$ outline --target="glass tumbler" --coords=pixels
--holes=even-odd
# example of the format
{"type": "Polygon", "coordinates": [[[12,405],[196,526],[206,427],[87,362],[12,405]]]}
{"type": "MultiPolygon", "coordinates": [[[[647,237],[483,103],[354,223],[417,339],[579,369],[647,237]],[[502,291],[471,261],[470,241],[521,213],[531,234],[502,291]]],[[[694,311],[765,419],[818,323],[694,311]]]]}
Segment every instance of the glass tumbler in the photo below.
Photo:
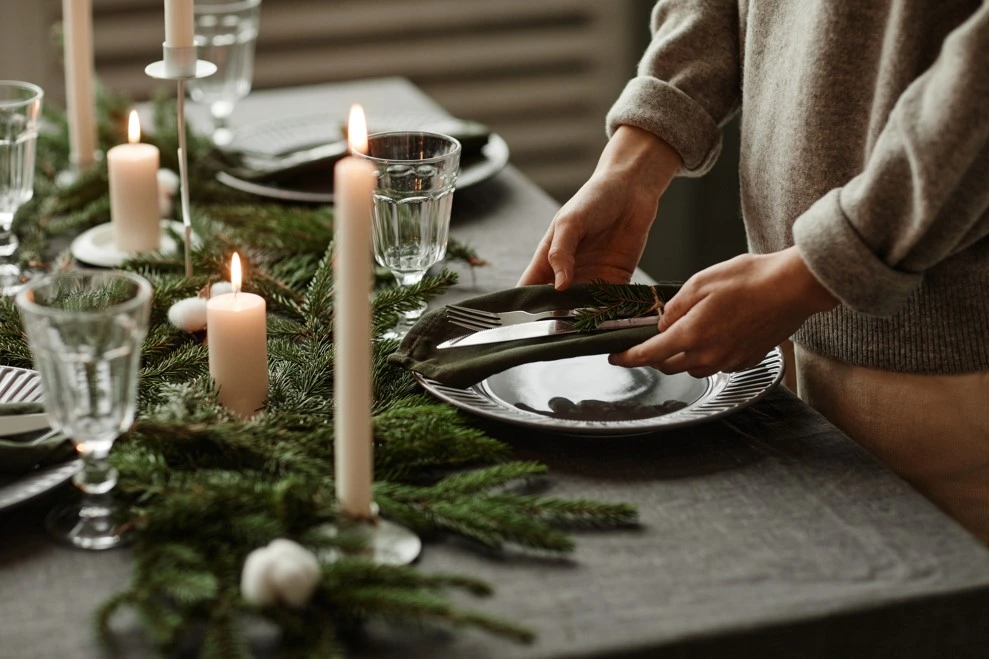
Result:
{"type": "MultiPolygon", "coordinates": [[[[373,250],[376,261],[391,272],[400,286],[409,286],[419,282],[430,267],[441,260],[446,254],[454,189],[459,168],[461,145],[455,138],[436,133],[400,131],[374,134],[368,137],[368,152],[354,154],[371,162],[375,168],[376,182],[373,198],[373,250]]],[[[424,312],[424,306],[403,314],[395,328],[386,334],[385,338],[402,338],[424,312]]]]}
{"type": "Polygon", "coordinates": [[[33,280],[18,293],[16,298],[36,368],[40,372],[45,407],[54,427],[71,438],[83,462],[73,481],[83,494],[81,500],[53,510],[46,519],[50,533],[80,548],[99,550],[114,547],[124,540],[110,493],[118,479],[107,458],[117,436],[129,428],[135,417],[138,371],[142,345],[147,329],[152,289],[148,281],[132,272],[79,270],[59,272],[33,280]]]}
{"type": "Polygon", "coordinates": [[[198,58],[214,63],[218,71],[210,77],[189,81],[189,93],[192,100],[207,106],[213,122],[212,140],[218,147],[231,143],[232,134],[229,128],[229,119],[237,102],[248,95],[251,89],[254,70],[255,46],[259,28],[261,0],[196,0],[194,4],[195,30],[195,40],[198,58]]]}
{"type": "Polygon", "coordinates": [[[43,95],[42,89],[30,83],[14,81],[0,81],[0,294],[9,295],[15,293],[21,284],[21,271],[17,262],[18,237],[11,231],[15,212],[33,197],[36,145],[43,95]]]}

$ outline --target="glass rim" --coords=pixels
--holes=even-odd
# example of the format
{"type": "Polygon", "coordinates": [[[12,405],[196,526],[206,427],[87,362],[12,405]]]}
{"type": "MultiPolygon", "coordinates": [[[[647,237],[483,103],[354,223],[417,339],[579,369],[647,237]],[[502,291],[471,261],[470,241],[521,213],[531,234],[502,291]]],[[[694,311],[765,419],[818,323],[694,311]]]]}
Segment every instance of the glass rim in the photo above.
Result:
{"type": "Polygon", "coordinates": [[[393,163],[434,163],[447,160],[456,155],[460,155],[462,148],[460,141],[453,137],[445,134],[426,131],[402,130],[388,131],[369,134],[367,139],[370,146],[370,140],[400,135],[413,135],[438,138],[453,144],[454,148],[446,154],[424,158],[387,158],[375,156],[358,151],[353,151],[354,155],[371,162],[380,164],[393,163]]]}
{"type": "Polygon", "coordinates": [[[261,5],[262,0],[232,0],[229,2],[217,2],[217,0],[210,0],[209,2],[203,3],[196,2],[194,5],[194,14],[219,13],[231,13],[255,8],[261,5]]]}
{"type": "Polygon", "coordinates": [[[15,295],[15,302],[20,309],[39,316],[56,317],[64,317],[84,315],[91,316],[132,311],[151,300],[152,287],[149,281],[138,274],[120,270],[80,269],[47,274],[30,281],[15,295]],[[60,309],[45,306],[34,301],[33,295],[36,290],[60,278],[80,279],[84,277],[92,277],[96,275],[103,275],[109,278],[119,278],[128,280],[137,285],[137,292],[133,297],[123,302],[95,311],[84,311],[60,309]]]}
{"type": "Polygon", "coordinates": [[[7,108],[13,108],[32,104],[43,99],[44,95],[44,90],[39,86],[33,83],[14,80],[0,80],[0,87],[4,86],[17,87],[32,93],[29,98],[16,100],[0,99],[0,107],[7,108]]]}

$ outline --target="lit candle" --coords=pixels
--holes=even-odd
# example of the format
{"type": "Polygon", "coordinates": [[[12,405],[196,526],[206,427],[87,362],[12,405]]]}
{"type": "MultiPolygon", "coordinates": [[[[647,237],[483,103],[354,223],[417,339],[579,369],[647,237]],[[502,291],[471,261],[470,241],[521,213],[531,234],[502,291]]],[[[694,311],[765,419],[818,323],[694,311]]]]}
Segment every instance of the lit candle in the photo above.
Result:
{"type": "Polygon", "coordinates": [[[62,0],[63,20],[64,66],[66,89],[66,105],[70,145],[70,158],[73,165],[82,170],[93,164],[97,146],[97,136],[93,90],[93,48],[91,0],[62,0]]]}
{"type": "Polygon", "coordinates": [[[164,6],[165,14],[165,45],[174,48],[186,48],[194,46],[193,0],[165,0],[164,6]]]}
{"type": "MultiPolygon", "coordinates": [[[[351,517],[371,518],[371,489],[373,477],[371,412],[372,385],[371,380],[371,203],[376,174],[370,162],[353,157],[345,157],[336,164],[334,172],[335,226],[334,234],[335,286],[334,298],[335,464],[336,492],[342,511],[351,517]]],[[[352,152],[367,150],[367,131],[365,117],[359,105],[351,109],[347,132],[352,152]]]]}
{"type": "Polygon", "coordinates": [[[266,302],[261,296],[240,291],[242,278],[239,255],[234,253],[231,264],[231,283],[234,291],[214,297],[207,301],[207,322],[209,367],[210,375],[218,389],[218,399],[222,405],[242,417],[248,418],[263,406],[268,394],[268,372],[266,338],[266,302]]]}
{"type": "Polygon", "coordinates": [[[129,143],[113,147],[107,153],[112,226],[115,245],[118,250],[126,252],[140,252],[158,250],[160,240],[160,221],[157,174],[159,167],[159,150],[153,145],[140,143],[140,126],[136,111],[130,113],[128,136],[129,143]]]}

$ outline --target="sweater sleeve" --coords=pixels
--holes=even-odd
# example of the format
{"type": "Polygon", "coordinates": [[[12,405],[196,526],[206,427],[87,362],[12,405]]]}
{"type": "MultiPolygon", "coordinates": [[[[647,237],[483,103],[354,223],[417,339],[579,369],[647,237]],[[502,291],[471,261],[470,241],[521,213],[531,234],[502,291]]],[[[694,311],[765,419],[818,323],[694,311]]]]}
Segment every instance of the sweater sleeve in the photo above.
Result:
{"type": "Polygon", "coordinates": [[[736,113],[740,102],[739,35],[739,9],[737,0],[659,0],[653,9],[651,26],[652,40],[639,64],[636,77],[631,79],[606,117],[609,137],[620,125],[632,125],[649,131],[661,137],[679,153],[684,162],[681,174],[695,177],[706,173],[716,161],[721,149],[720,127],[736,113]]]}
{"type": "Polygon", "coordinates": [[[862,313],[880,316],[893,314],[922,282],[925,271],[989,235],[989,4],[985,4],[948,36],[936,61],[901,94],[878,138],[864,170],[842,187],[823,197],[797,219],[793,228],[794,241],[814,276],[848,307],[862,313]]]}

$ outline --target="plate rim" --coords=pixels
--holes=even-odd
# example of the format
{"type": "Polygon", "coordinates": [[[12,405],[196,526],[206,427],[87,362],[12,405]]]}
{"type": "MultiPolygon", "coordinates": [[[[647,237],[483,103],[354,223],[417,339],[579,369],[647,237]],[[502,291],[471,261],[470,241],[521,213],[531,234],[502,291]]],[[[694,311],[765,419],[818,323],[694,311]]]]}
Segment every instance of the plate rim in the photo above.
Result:
{"type": "Polygon", "coordinates": [[[714,393],[703,396],[682,409],[661,416],[621,421],[591,421],[551,418],[510,407],[485,395],[482,388],[485,380],[467,387],[450,387],[413,371],[413,376],[426,391],[443,401],[464,411],[484,418],[538,430],[573,436],[592,437],[611,437],[634,436],[699,424],[726,416],[756,403],[777,387],[783,379],[785,367],[782,351],[778,346],[773,348],[757,366],[745,370],[728,373],[721,372],[703,379],[709,381],[708,391],[718,389],[714,393]],[[723,386],[717,387],[710,383],[711,378],[723,378],[723,386]],[[741,395],[740,399],[724,400],[741,395]]]}
{"type": "MultiPolygon", "coordinates": [[[[79,457],[66,462],[50,465],[27,473],[17,477],[12,477],[9,483],[0,484],[0,511],[5,511],[42,495],[62,485],[73,477],[77,471],[81,468],[82,462],[79,457]]],[[[20,373],[40,380],[40,373],[36,370],[4,365],[0,365],[0,376],[8,372],[20,373]]],[[[41,399],[41,389],[39,385],[36,390],[38,395],[23,399],[20,402],[35,402],[41,399]]]]}
{"type": "MultiPolygon", "coordinates": [[[[476,165],[462,169],[454,189],[464,189],[469,188],[493,177],[508,165],[510,158],[510,149],[506,140],[497,133],[493,132],[489,135],[488,142],[482,149],[484,159],[476,165]]],[[[214,176],[218,182],[231,188],[254,195],[284,201],[311,203],[334,203],[334,193],[295,191],[244,180],[222,169],[214,176]]],[[[246,131],[257,130],[259,126],[286,124],[292,121],[304,121],[316,116],[324,116],[326,113],[318,113],[265,119],[239,127],[236,132],[242,133],[246,131]]]]}

